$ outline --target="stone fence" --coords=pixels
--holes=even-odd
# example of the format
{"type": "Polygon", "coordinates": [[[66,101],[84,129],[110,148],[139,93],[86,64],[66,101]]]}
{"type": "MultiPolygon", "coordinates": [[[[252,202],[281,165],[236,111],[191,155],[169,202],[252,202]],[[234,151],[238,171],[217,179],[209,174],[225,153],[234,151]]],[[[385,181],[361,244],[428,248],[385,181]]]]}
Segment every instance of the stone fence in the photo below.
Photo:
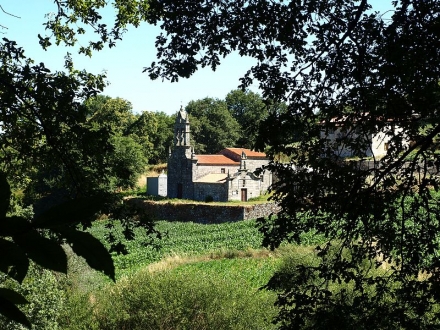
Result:
{"type": "Polygon", "coordinates": [[[266,217],[272,214],[276,214],[280,211],[280,207],[274,203],[270,203],[250,205],[224,205],[216,204],[191,202],[179,203],[146,200],[139,198],[126,199],[126,202],[134,205],[149,213],[153,219],[158,220],[179,221],[186,222],[188,221],[207,224],[241,221],[241,220],[254,219],[261,217],[266,217]]]}

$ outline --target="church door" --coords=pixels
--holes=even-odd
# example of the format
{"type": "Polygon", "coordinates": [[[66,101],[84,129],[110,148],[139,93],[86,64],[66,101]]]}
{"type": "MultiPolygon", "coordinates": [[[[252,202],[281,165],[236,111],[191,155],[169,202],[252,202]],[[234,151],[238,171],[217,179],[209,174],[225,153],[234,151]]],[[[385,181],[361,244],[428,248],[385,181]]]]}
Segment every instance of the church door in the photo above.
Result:
{"type": "Polygon", "coordinates": [[[178,199],[182,199],[183,195],[183,187],[182,183],[178,183],[177,190],[177,197],[178,199]]]}
{"type": "Polygon", "coordinates": [[[241,201],[247,201],[247,189],[241,189],[241,201]]]}

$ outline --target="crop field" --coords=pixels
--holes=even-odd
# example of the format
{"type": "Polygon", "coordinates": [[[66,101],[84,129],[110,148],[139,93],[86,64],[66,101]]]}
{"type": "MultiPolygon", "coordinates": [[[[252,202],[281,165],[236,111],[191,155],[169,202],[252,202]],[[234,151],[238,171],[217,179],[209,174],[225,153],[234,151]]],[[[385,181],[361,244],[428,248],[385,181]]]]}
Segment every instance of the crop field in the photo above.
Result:
{"type": "MultiPolygon", "coordinates": [[[[67,246],[69,271],[67,276],[54,275],[36,268],[31,272],[36,275],[24,282],[25,294],[35,303],[31,306],[24,306],[25,311],[40,329],[243,329],[274,329],[273,318],[278,314],[275,305],[276,293],[262,288],[282,265],[285,256],[300,253],[313,254],[313,244],[318,244],[320,239],[311,233],[305,234],[304,239],[311,247],[286,245],[274,252],[261,247],[262,237],[255,226],[255,220],[210,225],[188,222],[177,222],[159,221],[155,227],[164,235],[162,239],[151,242],[150,238],[140,230],[136,230],[136,240],[124,241],[129,251],[127,255],[113,255],[118,280],[114,283],[100,273],[89,268],[83,259],[74,255],[67,246]]],[[[89,231],[106,245],[106,221],[96,221],[89,231]]],[[[0,319],[0,329],[17,329],[16,327],[0,319]]]]}
{"type": "MultiPolygon", "coordinates": [[[[144,267],[162,260],[179,259],[185,258],[190,259],[200,258],[211,259],[232,258],[240,256],[247,256],[251,257],[255,254],[271,254],[261,246],[262,234],[258,232],[254,220],[243,221],[209,225],[190,222],[180,222],[158,221],[156,227],[163,235],[162,240],[155,240],[153,245],[149,244],[150,238],[140,229],[136,230],[136,239],[132,241],[123,240],[122,234],[117,235],[128,247],[129,255],[113,255],[117,277],[130,274],[144,267]]],[[[105,221],[95,222],[90,232],[104,243],[108,245],[105,239],[106,232],[105,221]]],[[[315,245],[321,242],[322,238],[316,236],[312,233],[304,233],[302,239],[306,245],[315,245]]]]}
{"type": "MultiPolygon", "coordinates": [[[[215,225],[207,225],[188,222],[175,222],[159,221],[155,227],[163,234],[162,240],[155,240],[153,245],[149,244],[150,238],[140,229],[136,230],[136,239],[132,241],[127,241],[123,239],[122,234],[117,235],[127,246],[129,253],[128,255],[113,255],[118,277],[131,273],[152,263],[171,257],[194,257],[204,255],[212,255],[226,253],[234,253],[234,251],[244,251],[254,249],[261,249],[261,241],[262,237],[255,227],[255,221],[244,221],[232,223],[227,223],[215,225]]],[[[105,237],[107,230],[104,222],[96,222],[90,231],[92,234],[106,244],[105,237]]]]}

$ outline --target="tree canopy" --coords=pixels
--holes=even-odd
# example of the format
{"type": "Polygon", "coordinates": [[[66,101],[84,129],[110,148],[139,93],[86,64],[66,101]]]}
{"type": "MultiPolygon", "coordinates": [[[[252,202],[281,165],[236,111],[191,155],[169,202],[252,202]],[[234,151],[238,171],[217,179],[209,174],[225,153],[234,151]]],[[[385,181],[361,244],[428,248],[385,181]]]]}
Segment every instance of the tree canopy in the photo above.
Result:
{"type": "Polygon", "coordinates": [[[438,325],[438,313],[434,307],[439,301],[438,268],[439,230],[438,176],[431,166],[438,158],[437,151],[432,142],[440,131],[440,125],[436,122],[439,100],[439,24],[440,4],[436,1],[394,0],[390,13],[378,13],[368,0],[328,0],[324,1],[212,1],[150,2],[150,21],[160,24],[164,33],[157,37],[158,60],[146,69],[151,78],[177,79],[190,76],[200,67],[209,66],[215,69],[221,62],[221,58],[234,51],[257,60],[240,82],[243,89],[258,82],[264,99],[288,102],[288,111],[270,114],[267,120],[269,130],[260,131],[271,143],[272,152],[282,152],[291,158],[289,165],[273,162],[269,168],[278,174],[274,198],[282,207],[282,212],[272,219],[261,219],[261,229],[265,235],[264,244],[275,248],[284,240],[298,242],[302,231],[314,230],[325,235],[330,243],[319,248],[320,264],[301,265],[296,269],[300,274],[280,296],[278,303],[283,306],[278,321],[282,328],[317,328],[347,324],[347,328],[376,324],[380,327],[396,328],[418,328],[438,325]],[[370,137],[380,132],[383,137],[383,147],[389,150],[373,167],[365,167],[338,157],[341,145],[348,147],[354,157],[365,157],[372,146],[370,137]],[[344,292],[330,292],[329,284],[343,281],[356,288],[348,300],[344,298],[344,292]],[[276,138],[300,128],[300,139],[276,138]],[[338,127],[344,127],[345,134],[332,141],[329,136],[338,127]],[[391,309],[386,302],[391,296],[396,298],[391,309]],[[386,267],[390,271],[379,273],[380,267],[386,267]],[[425,127],[428,120],[434,125],[425,127]]]}
{"type": "Polygon", "coordinates": [[[225,101],[210,98],[206,98],[201,100],[191,101],[185,108],[189,115],[191,127],[191,133],[194,144],[196,153],[216,153],[228,146],[235,146],[240,134],[240,126],[232,116],[228,110],[225,101]]]}
{"type": "Polygon", "coordinates": [[[87,115],[87,122],[95,129],[107,129],[111,134],[110,142],[113,148],[113,152],[108,158],[107,165],[110,169],[111,181],[111,187],[125,189],[134,187],[140,174],[144,173],[147,164],[155,164],[166,161],[168,149],[171,145],[173,132],[172,127],[173,123],[172,118],[164,113],[157,113],[146,111],[138,114],[134,113],[130,102],[120,98],[112,98],[108,96],[98,95],[85,100],[85,104],[87,115]]]}
{"type": "MultiPolygon", "coordinates": [[[[280,103],[275,106],[272,102],[265,103],[259,94],[249,91],[244,91],[236,89],[230,92],[226,95],[224,100],[220,99],[207,98],[190,101],[186,107],[186,111],[189,113],[190,117],[192,141],[197,153],[216,153],[220,150],[227,147],[240,147],[254,149],[259,143],[258,139],[260,126],[269,124],[265,121],[271,111],[279,113],[285,111],[286,104],[280,103]]],[[[262,149],[268,146],[264,141],[262,149]]]]}
{"type": "Polygon", "coordinates": [[[225,100],[229,111],[239,124],[241,128],[240,132],[240,136],[237,142],[237,147],[242,147],[252,149],[254,150],[260,125],[267,116],[268,114],[268,108],[260,96],[256,93],[249,91],[245,92],[241,90],[234,90],[226,95],[225,100]]]}
{"type": "MultiPolygon", "coordinates": [[[[142,1],[116,2],[116,23],[108,29],[97,10],[107,4],[103,1],[56,1],[59,11],[46,25],[54,32],[53,37],[41,37],[44,48],[51,42],[72,44],[83,31],[80,23],[93,26],[99,39],[80,51],[87,54],[106,45],[113,46],[127,25],[137,25],[142,21],[160,25],[163,32],[156,39],[158,60],[144,69],[150,77],[174,80],[191,76],[199,67],[217,68],[222,58],[234,51],[257,60],[241,80],[243,90],[256,81],[266,102],[286,102],[287,110],[270,112],[260,132],[261,141],[270,143],[272,153],[282,152],[291,159],[289,164],[273,163],[268,167],[278,175],[273,197],[283,209],[276,218],[261,219],[260,227],[265,236],[264,244],[275,248],[285,240],[299,242],[300,232],[313,230],[328,237],[328,244],[318,247],[318,263],[296,265],[296,277],[280,286],[283,276],[275,277],[270,285],[284,289],[277,300],[281,309],[277,321],[281,328],[438,328],[438,306],[440,297],[439,236],[438,170],[430,165],[438,163],[438,153],[434,142],[440,131],[438,120],[440,62],[439,45],[440,3],[435,0],[408,0],[392,1],[392,10],[387,13],[376,12],[371,0],[353,0],[267,1],[263,0],[209,1],[142,1]],[[371,136],[380,132],[388,153],[370,168],[340,158],[340,146],[345,144],[357,158],[366,156],[371,136]],[[329,289],[333,283],[348,283],[345,288],[336,292],[329,289]],[[334,140],[329,137],[337,126],[345,132],[334,140]],[[349,297],[346,291],[354,287],[349,297]],[[290,133],[299,129],[301,134],[290,133]]],[[[14,114],[29,108],[29,103],[14,99],[23,91],[34,100],[43,101],[34,90],[47,91],[53,79],[66,88],[50,90],[48,99],[77,108],[75,100],[99,87],[99,78],[76,72],[76,80],[70,75],[50,75],[43,66],[20,66],[25,61],[13,43],[5,40],[2,44],[2,82],[1,99],[10,102],[2,110],[3,115],[20,105],[4,123],[12,122],[11,129],[18,135],[39,134],[40,123],[46,123],[44,111],[35,122],[33,112],[14,121],[14,114]],[[31,74],[32,78],[19,81],[22,74],[31,74]],[[21,130],[30,120],[37,124],[21,130]]],[[[55,152],[67,159],[59,139],[63,129],[74,127],[68,116],[53,128],[48,120],[44,128],[50,146],[60,146],[55,152]]],[[[18,152],[24,154],[24,145],[20,143],[18,152]]],[[[54,102],[43,109],[53,109],[54,102]]]]}
{"type": "MultiPolygon", "coordinates": [[[[13,41],[3,38],[0,42],[0,200],[0,269],[2,286],[0,290],[0,314],[30,327],[30,323],[16,305],[28,302],[22,295],[3,286],[3,280],[22,282],[28,271],[30,261],[50,270],[67,272],[67,258],[61,244],[69,244],[75,253],[84,258],[92,268],[101,271],[114,280],[114,265],[108,250],[95,238],[84,231],[99,214],[109,214],[123,222],[124,234],[128,239],[133,239],[133,227],[140,226],[146,228],[150,233],[155,234],[152,222],[141,215],[131,216],[126,206],[121,203],[121,197],[113,194],[112,179],[125,180],[133,170],[133,162],[127,155],[138,159],[144,151],[126,139],[114,141],[114,128],[109,125],[94,125],[90,118],[90,111],[85,104],[105,87],[105,75],[93,75],[85,71],[75,70],[70,56],[65,57],[65,70],[53,72],[43,63],[36,63],[25,55],[24,50],[13,41]],[[33,204],[33,211],[19,212],[20,207],[33,204]],[[133,221],[137,218],[145,221],[133,221]]],[[[125,248],[110,232],[109,237],[112,250],[118,253],[127,253],[125,248]]],[[[120,114],[128,113],[125,108],[120,114]]]]}

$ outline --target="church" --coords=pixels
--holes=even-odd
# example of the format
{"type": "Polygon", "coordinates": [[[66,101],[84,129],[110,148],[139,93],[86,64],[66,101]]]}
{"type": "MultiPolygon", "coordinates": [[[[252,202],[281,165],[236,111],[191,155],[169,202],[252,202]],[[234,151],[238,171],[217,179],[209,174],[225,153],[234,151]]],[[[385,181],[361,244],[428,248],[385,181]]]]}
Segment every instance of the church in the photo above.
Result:
{"type": "Polygon", "coordinates": [[[196,155],[190,144],[190,125],[188,115],[182,108],[176,116],[174,135],[174,146],[170,153],[167,168],[167,197],[172,198],[187,199],[201,201],[246,201],[266,193],[272,183],[272,174],[268,170],[264,170],[264,166],[268,164],[269,160],[265,153],[258,152],[242,148],[227,148],[214,155],[196,155]]]}

